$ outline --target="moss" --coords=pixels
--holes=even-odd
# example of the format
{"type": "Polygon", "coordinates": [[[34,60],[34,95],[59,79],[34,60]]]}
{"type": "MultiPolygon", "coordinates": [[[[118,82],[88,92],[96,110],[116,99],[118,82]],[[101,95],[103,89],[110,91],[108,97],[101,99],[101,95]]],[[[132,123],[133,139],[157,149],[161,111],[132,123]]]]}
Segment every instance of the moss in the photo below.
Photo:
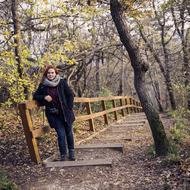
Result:
{"type": "Polygon", "coordinates": [[[151,145],[147,148],[146,153],[151,156],[156,156],[155,146],[153,145],[151,145]]]}

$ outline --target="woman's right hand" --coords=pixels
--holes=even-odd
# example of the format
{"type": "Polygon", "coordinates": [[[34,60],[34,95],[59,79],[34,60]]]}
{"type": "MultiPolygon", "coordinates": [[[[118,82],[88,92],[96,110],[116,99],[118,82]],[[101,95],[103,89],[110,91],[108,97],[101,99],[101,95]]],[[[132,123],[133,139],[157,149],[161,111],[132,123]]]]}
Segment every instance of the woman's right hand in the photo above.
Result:
{"type": "Polygon", "coordinates": [[[52,97],[48,95],[44,97],[45,100],[49,102],[53,101],[52,100],[52,97]]]}

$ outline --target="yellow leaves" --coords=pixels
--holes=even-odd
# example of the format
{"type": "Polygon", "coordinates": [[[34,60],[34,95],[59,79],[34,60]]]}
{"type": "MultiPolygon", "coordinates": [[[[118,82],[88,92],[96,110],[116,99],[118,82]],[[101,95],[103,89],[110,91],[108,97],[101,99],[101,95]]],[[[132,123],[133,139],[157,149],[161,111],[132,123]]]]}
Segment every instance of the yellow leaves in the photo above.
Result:
{"type": "Polygon", "coordinates": [[[3,58],[6,58],[9,57],[7,58],[12,57],[14,56],[14,53],[11,51],[7,51],[6,50],[2,51],[0,55],[2,59],[3,58]]]}
{"type": "Polygon", "coordinates": [[[36,1],[34,0],[25,0],[24,3],[27,3],[32,4],[36,1]]]}
{"type": "Polygon", "coordinates": [[[73,42],[67,41],[65,42],[63,47],[59,47],[59,49],[54,47],[56,49],[51,48],[51,53],[50,51],[45,53],[41,58],[38,63],[39,63],[39,66],[43,67],[43,66],[48,64],[52,64],[56,65],[61,63],[74,64],[76,63],[76,60],[70,56],[67,55],[69,51],[70,52],[72,49],[74,52],[75,48],[74,50],[74,44],[71,43],[73,42]]]}
{"type": "Polygon", "coordinates": [[[31,9],[27,9],[24,11],[26,15],[33,16],[35,16],[35,12],[31,9]]]}
{"type": "Polygon", "coordinates": [[[46,4],[50,3],[48,1],[48,0],[41,0],[46,4]]]}
{"type": "Polygon", "coordinates": [[[67,63],[71,65],[74,64],[76,64],[76,60],[74,59],[71,59],[67,60],[67,63]]]}
{"type": "Polygon", "coordinates": [[[5,36],[9,36],[11,34],[10,31],[4,31],[3,34],[5,36]]]}
{"type": "Polygon", "coordinates": [[[98,14],[98,9],[96,7],[90,6],[85,6],[82,10],[81,15],[88,20],[92,19],[92,18],[98,14]]]}
{"type": "Polygon", "coordinates": [[[74,51],[75,47],[75,46],[74,42],[67,40],[64,42],[64,46],[65,50],[70,51],[68,52],[74,51]]]}
{"type": "Polygon", "coordinates": [[[30,55],[30,51],[29,50],[25,48],[26,49],[22,50],[22,57],[27,59],[30,55]]]}
{"type": "Polygon", "coordinates": [[[7,21],[6,20],[2,20],[1,18],[0,22],[0,26],[6,26],[7,25],[7,21]]]}
{"type": "Polygon", "coordinates": [[[142,18],[146,16],[148,16],[146,15],[151,13],[148,10],[149,4],[147,4],[151,1],[149,0],[123,0],[123,3],[124,9],[128,10],[125,12],[130,15],[132,17],[138,19],[138,18],[142,18]]]}

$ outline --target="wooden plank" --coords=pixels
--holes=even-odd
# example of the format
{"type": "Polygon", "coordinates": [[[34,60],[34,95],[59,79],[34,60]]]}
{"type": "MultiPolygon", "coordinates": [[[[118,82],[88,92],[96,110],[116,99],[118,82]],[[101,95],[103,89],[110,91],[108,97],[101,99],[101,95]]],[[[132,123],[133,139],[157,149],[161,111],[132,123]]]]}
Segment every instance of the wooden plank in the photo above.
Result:
{"type": "Polygon", "coordinates": [[[123,126],[129,126],[142,125],[143,126],[146,122],[147,121],[143,122],[134,122],[136,121],[132,122],[126,122],[126,121],[122,123],[115,123],[110,126],[116,127],[123,126]]]}
{"type": "MultiPolygon", "coordinates": [[[[114,114],[115,120],[118,120],[117,111],[115,109],[114,114]]],[[[115,100],[112,100],[113,109],[114,108],[116,108],[116,104],[115,100]]],[[[122,106],[121,105],[121,107],[122,107],[122,106]]]]}
{"type": "Polygon", "coordinates": [[[44,162],[42,163],[46,166],[44,167],[74,167],[89,166],[111,166],[112,164],[112,160],[106,159],[95,159],[93,160],[86,160],[70,161],[62,161],[48,162],[44,162]]]}
{"type": "Polygon", "coordinates": [[[143,119],[147,119],[145,115],[128,115],[127,118],[131,119],[129,118],[134,119],[141,119],[139,120],[143,119]]]}
{"type": "MultiPolygon", "coordinates": [[[[104,114],[104,120],[105,124],[107,124],[108,126],[109,122],[107,114],[108,113],[104,114]]],[[[106,105],[104,100],[100,101],[102,102],[102,107],[104,112],[106,109],[106,105]]]]}
{"type": "Polygon", "coordinates": [[[81,145],[77,145],[76,144],[75,149],[104,149],[108,148],[112,149],[116,149],[122,152],[123,152],[123,145],[121,144],[85,144],[81,145]]]}
{"type": "Polygon", "coordinates": [[[115,112],[115,111],[126,108],[127,107],[132,107],[128,105],[124,106],[122,106],[114,108],[108,109],[108,110],[95,113],[94,113],[90,115],[88,115],[76,116],[76,121],[83,121],[91,119],[105,115],[107,113],[115,112]]]}
{"type": "MultiPolygon", "coordinates": [[[[129,101],[127,96],[125,99],[125,105],[128,105],[128,101],[129,101]]],[[[129,108],[128,107],[126,108],[127,114],[129,114],[129,108]]]]}
{"type": "Polygon", "coordinates": [[[129,115],[131,116],[146,116],[144,112],[139,112],[141,113],[133,113],[129,115]]]}
{"type": "Polygon", "coordinates": [[[130,112],[130,113],[134,113],[133,112],[132,99],[132,97],[129,97],[129,105],[131,105],[130,110],[129,108],[130,112]]]}
{"type": "Polygon", "coordinates": [[[126,128],[126,131],[128,127],[142,127],[145,125],[143,124],[129,124],[115,125],[114,124],[110,126],[112,127],[119,130],[119,128],[126,128]]]}
{"type": "MultiPolygon", "coordinates": [[[[90,102],[88,102],[86,103],[87,113],[90,115],[94,114],[92,112],[92,111],[90,102]]],[[[90,118],[89,121],[90,129],[91,131],[95,131],[94,125],[94,121],[93,118],[90,118]]]]}
{"type": "MultiPolygon", "coordinates": [[[[110,133],[120,133],[129,134],[128,127],[124,126],[120,126],[122,127],[116,127],[109,130],[110,133]]],[[[134,127],[144,127],[141,125],[137,126],[134,127]]]]}
{"type": "Polygon", "coordinates": [[[105,97],[91,98],[83,98],[75,97],[74,100],[75,103],[81,103],[84,102],[82,103],[89,102],[95,102],[104,100],[107,101],[116,100],[120,99],[124,99],[129,96],[107,96],[109,97],[105,97]]]}
{"type": "Polygon", "coordinates": [[[147,119],[146,116],[141,115],[137,116],[129,115],[128,114],[127,119],[132,119],[130,120],[135,119],[143,120],[141,119],[147,119]]]}
{"type": "MultiPolygon", "coordinates": [[[[130,116],[146,116],[144,112],[139,112],[137,113],[131,113],[130,116]]],[[[139,105],[139,107],[140,107],[140,106],[139,105]]]]}
{"type": "MultiPolygon", "coordinates": [[[[124,109],[121,109],[122,116],[124,117],[125,116],[124,109]]],[[[123,106],[123,99],[120,99],[120,105],[123,106]]]]}
{"type": "Polygon", "coordinates": [[[26,105],[24,102],[23,104],[19,104],[19,109],[22,121],[23,126],[26,139],[29,150],[30,155],[33,162],[34,161],[35,163],[39,163],[41,162],[41,158],[40,157],[37,143],[36,139],[32,136],[33,126],[29,110],[27,108],[26,110],[26,105]]]}
{"type": "MultiPolygon", "coordinates": [[[[107,97],[90,98],[83,98],[75,97],[74,100],[75,103],[81,103],[92,102],[103,101],[101,100],[107,101],[116,100],[123,99],[123,100],[128,98],[132,98],[129,96],[109,96],[107,97]]],[[[29,100],[25,102],[24,102],[26,106],[27,109],[34,109],[40,106],[38,105],[37,101],[33,100],[29,100]]],[[[139,107],[141,107],[140,104],[139,107]]]]}
{"type": "Polygon", "coordinates": [[[126,129],[124,128],[117,128],[109,130],[110,135],[112,133],[119,133],[116,135],[123,134],[127,134],[125,135],[129,134],[129,130],[128,132],[127,127],[126,129]]]}
{"type": "Polygon", "coordinates": [[[112,141],[121,140],[128,141],[132,141],[132,139],[127,137],[115,138],[116,137],[110,138],[112,137],[108,138],[105,138],[102,140],[107,141],[112,141]]]}
{"type": "Polygon", "coordinates": [[[126,124],[135,123],[145,123],[147,121],[145,120],[140,120],[136,119],[138,120],[126,120],[125,122],[126,124]]]}

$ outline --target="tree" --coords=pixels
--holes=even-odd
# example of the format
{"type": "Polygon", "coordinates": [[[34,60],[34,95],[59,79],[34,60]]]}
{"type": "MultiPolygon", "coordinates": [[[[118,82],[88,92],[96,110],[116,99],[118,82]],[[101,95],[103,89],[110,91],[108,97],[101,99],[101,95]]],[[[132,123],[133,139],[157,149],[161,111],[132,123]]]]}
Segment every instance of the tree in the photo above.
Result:
{"type": "Polygon", "coordinates": [[[189,85],[190,70],[189,59],[190,57],[188,55],[188,30],[190,29],[188,19],[189,19],[188,14],[190,13],[186,11],[189,11],[188,7],[188,1],[186,0],[182,0],[177,2],[173,1],[174,2],[170,3],[169,4],[171,11],[173,20],[177,34],[178,34],[181,41],[182,51],[182,69],[184,81],[184,85],[187,86],[189,85]]]}
{"type": "MultiPolygon", "coordinates": [[[[151,23],[151,27],[154,31],[152,32],[155,34],[145,34],[145,27],[144,27],[142,22],[138,20],[137,22],[140,34],[145,43],[149,50],[152,54],[155,60],[158,65],[161,72],[164,78],[164,80],[169,98],[170,104],[173,110],[177,109],[176,108],[176,103],[174,95],[174,90],[172,81],[171,77],[171,73],[170,50],[167,46],[171,42],[175,32],[169,30],[172,28],[169,23],[169,20],[166,15],[167,15],[167,10],[163,9],[158,11],[155,4],[155,0],[152,0],[152,6],[154,14],[151,19],[149,17],[149,23],[151,23]],[[156,35],[159,36],[159,47],[155,47],[156,42],[151,43],[154,38],[154,37],[153,36],[158,32],[160,33],[156,35]],[[151,40],[146,36],[151,36],[151,40]],[[160,53],[158,53],[158,48],[159,50],[160,53]]],[[[159,4],[160,6],[163,4],[159,4]]]]}
{"type": "MultiPolygon", "coordinates": [[[[148,69],[148,65],[141,59],[139,52],[139,48],[134,44],[132,39],[129,33],[129,29],[124,21],[124,10],[122,4],[117,0],[111,0],[110,2],[110,6],[111,14],[119,35],[121,41],[125,47],[129,55],[130,60],[134,71],[134,84],[141,103],[144,111],[147,117],[152,133],[154,141],[156,154],[159,155],[167,155],[167,154],[169,150],[169,142],[168,140],[165,132],[164,127],[159,117],[159,115],[154,108],[146,92],[145,83],[145,74],[148,69]]],[[[125,9],[125,11],[127,11],[129,7],[126,4],[125,9]]]]}

